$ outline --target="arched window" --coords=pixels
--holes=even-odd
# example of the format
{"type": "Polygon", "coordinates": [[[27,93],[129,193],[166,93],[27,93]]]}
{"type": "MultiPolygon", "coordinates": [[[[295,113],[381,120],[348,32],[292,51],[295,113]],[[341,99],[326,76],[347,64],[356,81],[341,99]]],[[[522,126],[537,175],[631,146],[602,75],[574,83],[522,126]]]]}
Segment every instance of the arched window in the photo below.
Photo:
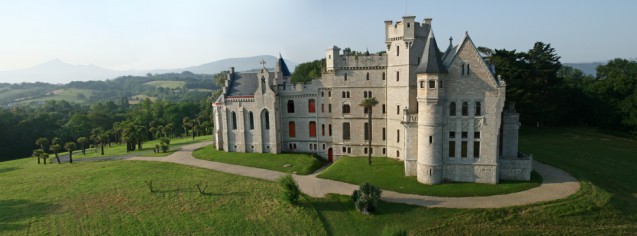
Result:
{"type": "Polygon", "coordinates": [[[450,116],[456,116],[456,104],[455,102],[451,102],[450,104],[449,113],[450,116]]]}
{"type": "Polygon", "coordinates": [[[270,129],[269,120],[269,113],[266,109],[264,112],[265,129],[268,130],[270,129]]]}
{"type": "Polygon", "coordinates": [[[481,104],[480,102],[476,102],[475,105],[475,116],[481,116],[481,104]]]}
{"type": "Polygon", "coordinates": [[[315,100],[313,99],[309,99],[308,104],[308,112],[311,113],[315,113],[315,100]]]}
{"type": "Polygon", "coordinates": [[[429,80],[428,82],[429,86],[430,89],[434,89],[435,87],[435,83],[437,83],[433,80],[429,80]]]}
{"type": "Polygon", "coordinates": [[[316,137],[316,122],[314,121],[310,121],[309,124],[309,136],[312,137],[316,137]]]}
{"type": "Polygon", "coordinates": [[[370,76],[368,71],[366,74],[366,80],[369,80],[370,76]]]}
{"type": "Polygon", "coordinates": [[[467,102],[463,102],[462,105],[462,116],[468,116],[468,104],[467,102]]]}
{"type": "Polygon", "coordinates": [[[350,105],[348,104],[344,104],[342,107],[342,113],[345,114],[349,114],[350,112],[350,105]]]}
{"type": "Polygon", "coordinates": [[[254,129],[254,117],[252,112],[250,110],[249,115],[249,129],[252,130],[254,129]]]}
{"type": "Polygon", "coordinates": [[[289,137],[294,137],[296,136],[295,129],[295,123],[294,121],[290,121],[288,126],[289,132],[289,137]]]}
{"type": "Polygon", "coordinates": [[[236,130],[237,128],[237,122],[236,113],[233,111],[231,115],[232,117],[232,126],[233,130],[236,130]]]}
{"type": "Polygon", "coordinates": [[[293,113],[295,112],[294,101],[292,100],[288,100],[287,105],[287,112],[289,113],[293,113]]]}

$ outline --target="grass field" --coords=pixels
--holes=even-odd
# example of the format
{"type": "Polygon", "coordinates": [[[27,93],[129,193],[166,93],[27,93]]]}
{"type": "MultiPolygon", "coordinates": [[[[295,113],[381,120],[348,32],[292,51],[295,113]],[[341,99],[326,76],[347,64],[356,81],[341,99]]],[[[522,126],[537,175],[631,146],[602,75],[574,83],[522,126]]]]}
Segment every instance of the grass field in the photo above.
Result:
{"type": "MultiPolygon", "coordinates": [[[[76,150],[74,153],[73,158],[81,158],[104,157],[115,156],[131,154],[140,155],[149,155],[154,154],[152,150],[156,144],[160,144],[158,140],[144,142],[142,146],[143,149],[140,151],[126,152],[126,145],[113,145],[109,148],[106,144],[104,148],[105,155],[100,155],[100,150],[93,148],[86,150],[86,155],[82,155],[81,150],[76,150]]],[[[180,148],[181,146],[198,142],[207,141],[212,141],[212,135],[207,135],[205,136],[198,136],[193,141],[192,137],[175,138],[170,141],[170,150],[175,150],[180,148]]],[[[161,156],[165,154],[160,154],[154,156],[161,156]]],[[[54,159],[49,158],[50,161],[54,159]]]]}
{"type": "Polygon", "coordinates": [[[175,89],[179,88],[183,86],[185,82],[181,81],[177,81],[168,80],[164,81],[151,81],[144,84],[149,85],[151,85],[149,86],[168,88],[171,89],[175,89]]]}
{"type": "Polygon", "coordinates": [[[0,162],[0,234],[60,234],[64,235],[95,234],[133,235],[140,234],[289,235],[377,235],[387,227],[403,228],[415,235],[535,235],[540,234],[563,235],[634,235],[637,230],[637,202],[634,172],[637,168],[637,142],[599,134],[589,130],[575,129],[533,130],[523,129],[520,141],[521,151],[533,153],[537,160],[563,168],[582,180],[582,187],[578,193],[566,199],[530,205],[497,209],[450,209],[428,208],[381,202],[378,215],[363,215],[356,212],[348,196],[331,195],[323,199],[303,198],[300,206],[289,206],[276,200],[279,191],[275,183],[168,163],[121,161],[95,162],[39,166],[30,158],[4,162],[0,162]],[[200,196],[193,186],[199,182],[208,182],[210,195],[200,196]],[[149,193],[143,182],[151,179],[158,187],[157,193],[149,193]]]}
{"type": "Polygon", "coordinates": [[[533,172],[531,182],[513,181],[501,181],[501,183],[496,185],[490,184],[464,183],[448,183],[436,185],[426,185],[422,184],[416,180],[415,176],[404,176],[404,162],[388,158],[380,157],[373,157],[371,167],[367,162],[367,157],[346,157],[340,159],[318,176],[318,177],[351,183],[359,185],[368,182],[377,186],[383,189],[406,193],[435,196],[463,197],[468,196],[485,196],[503,194],[522,191],[528,189],[539,186],[542,180],[539,175],[533,172]]]}
{"type": "Polygon", "coordinates": [[[69,89],[62,89],[51,92],[51,95],[49,96],[21,101],[21,103],[26,104],[33,102],[45,101],[50,100],[54,100],[58,101],[65,100],[69,102],[83,103],[93,94],[93,90],[87,89],[82,89],[73,88],[69,89]],[[82,94],[86,99],[82,99],[78,98],[78,94],[82,94]]]}
{"type": "Polygon", "coordinates": [[[196,158],[206,160],[260,168],[272,170],[289,173],[295,172],[300,175],[305,175],[313,173],[317,169],[321,167],[323,163],[309,154],[291,153],[276,154],[263,153],[265,154],[255,153],[245,153],[231,152],[217,151],[214,147],[210,145],[194,152],[193,154],[196,158]],[[291,167],[285,167],[286,164],[291,164],[291,167]]]}

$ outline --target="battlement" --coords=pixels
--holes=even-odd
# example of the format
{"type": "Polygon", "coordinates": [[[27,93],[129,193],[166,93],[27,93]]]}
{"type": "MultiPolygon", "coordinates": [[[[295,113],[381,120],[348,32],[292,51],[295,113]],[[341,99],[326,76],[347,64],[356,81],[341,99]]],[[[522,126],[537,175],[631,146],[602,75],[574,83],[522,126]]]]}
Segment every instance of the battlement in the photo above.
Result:
{"type": "Polygon", "coordinates": [[[431,18],[425,18],[422,23],[415,21],[415,16],[404,16],[402,21],[394,22],[390,20],[385,21],[386,42],[389,42],[399,40],[412,41],[417,38],[426,39],[429,31],[431,27],[431,18]]]}
{"type": "Polygon", "coordinates": [[[325,72],[332,72],[338,69],[348,69],[352,70],[361,69],[381,69],[386,68],[387,64],[387,53],[378,53],[374,54],[364,53],[354,53],[348,49],[343,50],[342,55],[339,48],[335,46],[327,50],[326,55],[326,65],[325,72]]]}

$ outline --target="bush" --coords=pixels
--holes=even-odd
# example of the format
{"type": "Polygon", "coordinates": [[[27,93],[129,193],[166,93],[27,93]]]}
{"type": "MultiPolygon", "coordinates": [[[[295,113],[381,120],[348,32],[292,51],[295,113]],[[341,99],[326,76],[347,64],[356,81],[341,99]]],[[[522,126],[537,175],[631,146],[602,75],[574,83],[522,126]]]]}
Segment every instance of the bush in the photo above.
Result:
{"type": "Polygon", "coordinates": [[[283,191],[281,196],[282,200],[292,204],[296,204],[297,202],[301,192],[298,185],[294,179],[290,174],[288,174],[278,178],[277,181],[281,187],[282,187],[283,191]]]}
{"type": "Polygon", "coordinates": [[[167,144],[163,143],[160,145],[162,151],[165,153],[169,150],[169,146],[167,144]]]}
{"type": "Polygon", "coordinates": [[[365,183],[359,187],[359,189],[354,191],[352,195],[352,201],[354,202],[355,206],[360,212],[364,214],[368,214],[376,212],[379,198],[380,199],[382,191],[376,187],[368,183],[365,183]]]}
{"type": "Polygon", "coordinates": [[[170,139],[166,138],[160,138],[159,141],[160,139],[160,143],[164,143],[168,145],[170,144],[170,139]]]}
{"type": "Polygon", "coordinates": [[[391,226],[387,226],[383,228],[380,235],[385,236],[406,236],[408,235],[406,230],[401,228],[391,226]]]}

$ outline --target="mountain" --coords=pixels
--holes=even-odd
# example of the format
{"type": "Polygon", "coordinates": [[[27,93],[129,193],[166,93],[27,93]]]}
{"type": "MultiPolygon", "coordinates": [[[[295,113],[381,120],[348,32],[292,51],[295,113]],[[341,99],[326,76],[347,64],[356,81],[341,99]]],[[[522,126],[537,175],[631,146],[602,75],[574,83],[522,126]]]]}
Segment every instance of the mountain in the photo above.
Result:
{"type": "MultiPolygon", "coordinates": [[[[189,71],[198,74],[215,74],[225,70],[232,66],[237,71],[245,71],[261,67],[261,60],[265,60],[267,68],[273,68],[278,58],[270,55],[263,55],[259,56],[225,59],[190,67],[166,70],[136,70],[120,71],[112,70],[93,65],[74,65],[66,63],[59,59],[55,59],[35,66],[30,68],[4,71],[0,71],[0,82],[10,83],[33,82],[41,82],[57,84],[66,83],[73,81],[87,81],[113,79],[122,76],[132,75],[133,76],[141,76],[150,73],[156,74],[167,73],[180,73],[184,71],[189,71]]],[[[286,60],[289,69],[293,70],[297,63],[286,60]]]]}
{"type": "Polygon", "coordinates": [[[588,63],[563,63],[563,65],[570,66],[576,69],[578,69],[582,71],[583,73],[595,76],[596,74],[596,68],[597,66],[606,64],[606,62],[592,62],[588,63]]]}

